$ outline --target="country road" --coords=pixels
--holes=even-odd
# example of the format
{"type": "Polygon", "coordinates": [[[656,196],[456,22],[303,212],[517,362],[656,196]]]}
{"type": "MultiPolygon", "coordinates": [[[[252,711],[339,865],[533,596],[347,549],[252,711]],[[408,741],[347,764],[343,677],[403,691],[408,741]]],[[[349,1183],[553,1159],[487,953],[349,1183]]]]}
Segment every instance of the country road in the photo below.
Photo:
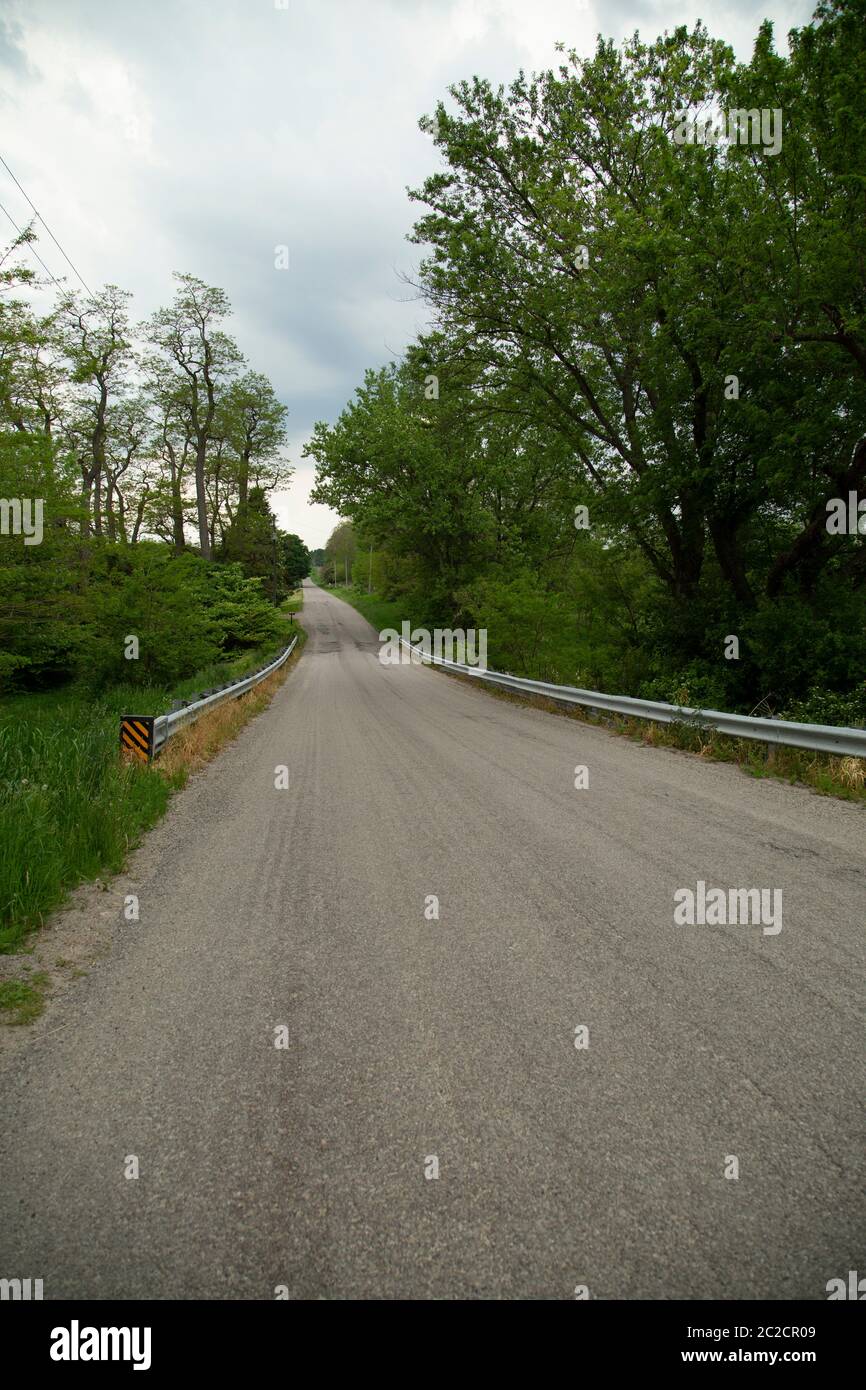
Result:
{"type": "Polygon", "coordinates": [[[381,666],[375,632],[354,610],[308,583],[303,616],[311,641],[270,706],[181,794],[112,887],[111,951],[56,1002],[28,1040],[3,1055],[0,1157],[0,1276],[43,1277],[46,1297],[271,1298],[282,1284],[292,1298],[572,1298],[579,1284],[594,1298],[826,1298],[826,1281],[864,1266],[863,1102],[866,1086],[863,1027],[866,968],[866,817],[860,808],[498,699],[425,668],[381,666]],[[782,889],[784,927],[674,925],[674,892],[697,884],[782,889]],[[122,921],[123,894],[140,896],[140,923],[122,921]],[[576,764],[588,767],[589,787],[574,789],[576,764]],[[289,789],[274,787],[279,764],[289,768],[289,789]],[[139,1159],[138,1179],[123,1175],[129,1155],[139,1159]],[[424,915],[431,894],[439,899],[438,921],[424,915]],[[735,1155],[740,1177],[724,1177],[735,1155]]]}

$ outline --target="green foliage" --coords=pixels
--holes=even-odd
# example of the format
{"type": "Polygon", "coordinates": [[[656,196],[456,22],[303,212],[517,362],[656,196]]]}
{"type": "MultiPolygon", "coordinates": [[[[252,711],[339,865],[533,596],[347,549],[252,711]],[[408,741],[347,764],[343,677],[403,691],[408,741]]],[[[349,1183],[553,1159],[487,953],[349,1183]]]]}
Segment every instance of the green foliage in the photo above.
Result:
{"type": "Polygon", "coordinates": [[[259,579],[245,577],[240,564],[212,564],[189,552],[176,556],[158,542],[143,542],[132,548],[91,541],[83,555],[73,546],[65,569],[47,547],[34,547],[19,564],[5,567],[7,603],[0,621],[7,643],[0,666],[0,677],[7,690],[45,687],[77,677],[90,691],[103,691],[113,686],[161,686],[173,684],[228,653],[278,645],[283,628],[259,579]],[[126,658],[130,636],[138,640],[138,658],[126,658]]]}
{"type": "Polygon", "coordinates": [[[287,412],[265,377],[251,370],[237,376],[243,358],[221,326],[230,309],[225,293],[189,275],[178,275],[174,302],[154,315],[147,327],[150,351],[140,356],[141,332],[130,322],[129,295],[112,284],[85,300],[68,292],[43,319],[14,294],[35,279],[17,258],[35,233],[28,229],[0,258],[0,499],[25,499],[41,513],[43,534],[31,542],[4,522],[0,536],[0,692],[52,689],[74,680],[98,693],[116,685],[171,685],[231,652],[276,645],[281,627],[270,608],[307,572],[307,552],[298,536],[271,536],[273,520],[266,493],[289,475],[280,456],[287,412]],[[196,520],[200,551],[190,550],[187,528],[196,520]],[[213,539],[222,536],[219,566],[209,562],[213,539]],[[127,638],[139,643],[134,659],[127,638]]]}
{"type": "Polygon", "coordinates": [[[779,713],[779,717],[799,722],[824,724],[853,728],[866,728],[866,683],[862,683],[846,697],[818,688],[813,688],[804,699],[792,701],[779,713]]]}
{"type": "Polygon", "coordinates": [[[19,1025],[30,1023],[42,1012],[44,1007],[43,990],[47,983],[47,975],[41,972],[30,974],[28,981],[11,980],[0,983],[0,1011],[7,1015],[5,1019],[6,1024],[19,1025]]]}
{"type": "Polygon", "coordinates": [[[164,779],[151,769],[122,765],[118,757],[118,729],[121,710],[117,701],[94,703],[67,696],[33,695],[0,704],[0,844],[0,951],[13,949],[25,929],[41,921],[44,914],[59,903],[70,885],[99,873],[117,871],[141,831],[158,819],[171,791],[164,779]]]}
{"type": "Polygon", "coordinates": [[[226,564],[210,569],[206,611],[219,632],[219,648],[225,652],[277,643],[284,633],[283,624],[266,591],[266,581],[253,577],[246,577],[240,565],[226,564]]]}
{"type": "Polygon", "coordinates": [[[546,593],[538,587],[537,577],[530,571],[522,570],[509,578],[484,577],[458,595],[471,618],[471,625],[488,631],[488,663],[493,669],[524,673],[532,678],[557,680],[562,674],[560,668],[566,645],[563,641],[563,630],[568,624],[568,605],[562,593],[546,593]]]}
{"type": "Polygon", "coordinates": [[[237,562],[246,576],[261,579],[270,594],[272,603],[278,603],[310,573],[309,552],[299,536],[279,531],[263,488],[255,487],[250,490],[246,501],[240,504],[231,523],[227,528],[217,555],[219,559],[237,562]]]}
{"type": "Polygon", "coordinates": [[[163,545],[145,542],[121,552],[111,548],[101,551],[94,566],[87,595],[88,615],[85,670],[81,678],[94,690],[120,684],[157,686],[172,684],[230,652],[276,644],[283,629],[257,578],[246,578],[239,564],[212,564],[189,552],[175,557],[163,545]],[[130,659],[125,656],[130,635],[138,639],[138,658],[130,659]]]}
{"type": "Polygon", "coordinates": [[[145,542],[123,553],[113,548],[96,553],[87,592],[86,659],[83,677],[94,690],[123,682],[135,685],[156,685],[174,681],[217,657],[220,646],[220,631],[214,616],[207,562],[189,553],[175,557],[159,543],[145,542]],[[138,639],[138,658],[125,657],[129,636],[138,639]]]}
{"type": "Polygon", "coordinates": [[[255,488],[250,491],[247,502],[240,504],[233,520],[226,530],[219,554],[221,558],[239,563],[248,576],[264,577],[271,574],[275,565],[276,529],[275,519],[263,489],[255,488]]]}
{"type": "MultiPolygon", "coordinates": [[[[636,36],[619,48],[601,38],[593,55],[564,54],[560,67],[498,87],[480,78],[458,83],[422,123],[443,165],[411,197],[424,207],[410,239],[426,249],[419,276],[436,321],[398,364],[370,372],[334,424],[317,423],[306,452],[317,460],[315,499],[334,507],[377,551],[377,591],[397,598],[426,626],[486,625],[490,663],[578,684],[666,698],[687,687],[697,703],[735,709],[781,708],[815,688],[847,698],[862,678],[862,642],[866,621],[866,539],[826,530],[828,501],[866,495],[866,117],[860,95],[866,59],[865,0],[827,0],[811,25],[793,33],[789,55],[776,54],[770,25],[761,25],[750,62],[741,63],[699,23],[646,43],[636,36]],[[782,111],[782,141],[774,153],[746,143],[677,143],[682,115],[713,109],[782,111]],[[739,660],[724,658],[728,636],[740,639],[739,660]],[[576,508],[585,508],[589,531],[575,527],[576,508]]],[[[333,546],[321,571],[329,583],[338,558],[333,546]]]]}
{"type": "Polygon", "coordinates": [[[286,592],[292,592],[311,571],[311,559],[309,550],[299,536],[293,533],[278,533],[278,561],[281,583],[286,592]]]}
{"type": "Polygon", "coordinates": [[[55,682],[67,675],[81,658],[82,640],[79,597],[81,578],[86,565],[81,547],[70,528],[80,515],[69,462],[58,456],[44,433],[0,432],[0,497],[37,499],[43,502],[43,537],[40,544],[25,545],[23,535],[0,535],[0,690],[21,682],[35,687],[55,682]]]}

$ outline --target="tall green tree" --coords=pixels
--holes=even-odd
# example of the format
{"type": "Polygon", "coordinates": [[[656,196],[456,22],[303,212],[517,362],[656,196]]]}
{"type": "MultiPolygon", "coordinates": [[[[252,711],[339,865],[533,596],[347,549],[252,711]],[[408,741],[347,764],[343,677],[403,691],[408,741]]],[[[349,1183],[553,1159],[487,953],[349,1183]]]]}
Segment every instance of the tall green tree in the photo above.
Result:
{"type": "Polygon", "coordinates": [[[68,438],[75,443],[81,471],[84,508],[83,531],[102,535],[104,527],[104,504],[103,489],[106,479],[109,415],[112,402],[122,397],[128,389],[132,355],[129,303],[131,295],[114,285],[108,285],[93,298],[82,298],[77,292],[62,295],[56,318],[59,343],[71,369],[70,379],[74,389],[68,422],[68,438]]]}
{"type": "Polygon", "coordinates": [[[245,575],[269,580],[273,598],[276,602],[274,590],[278,585],[278,565],[276,520],[263,488],[251,488],[244,506],[238,506],[233,520],[227,528],[218,553],[219,559],[239,563],[245,575]]]}
{"type": "MultiPolygon", "coordinates": [[[[420,279],[454,354],[474,359],[507,397],[520,399],[542,428],[560,431],[595,496],[598,516],[627,530],[678,603],[695,601],[710,547],[722,583],[741,610],[755,605],[757,587],[772,592],[779,565],[790,568],[799,558],[786,529],[764,525],[774,510],[801,497],[844,443],[840,419],[856,407],[851,391],[832,368],[814,377],[814,363],[789,350],[766,291],[767,245],[776,259],[772,284],[809,281],[809,267],[796,260],[797,237],[809,237],[810,200],[783,188],[788,135],[779,157],[743,145],[679,144],[673,138],[684,112],[733,104],[783,109],[798,138],[810,145],[806,69],[773,53],[770,29],[763,28],[752,63],[738,66],[731,51],[698,25],[646,44],[636,38],[619,50],[604,40],[589,60],[570,52],[558,71],[518,79],[505,91],[477,78],[451,89],[456,114],[441,103],[421,127],[432,136],[447,166],[412,196],[429,206],[412,238],[431,247],[420,279]]],[[[862,257],[848,252],[853,238],[842,232],[833,267],[836,305],[862,304],[862,257]]],[[[834,52],[846,76],[835,83],[841,116],[862,57],[849,28],[834,52]]],[[[847,148],[849,193],[862,197],[863,153],[847,148]]],[[[815,227],[816,267],[828,234],[815,227]]],[[[804,304],[822,298],[817,280],[804,293],[804,304]]],[[[833,46],[829,31],[819,24],[815,43],[833,46]]],[[[839,226],[840,203],[829,221],[839,226]]]]}
{"type": "Polygon", "coordinates": [[[279,401],[270,382],[261,372],[248,371],[229,385],[221,400],[219,428],[230,446],[235,463],[234,469],[237,503],[241,508],[246,504],[251,484],[269,491],[289,480],[292,473],[280,455],[285,443],[288,408],[279,401]]]}
{"type": "Polygon", "coordinates": [[[279,532],[278,537],[278,556],[279,572],[282,584],[288,592],[294,591],[311,572],[311,558],[309,550],[300,537],[293,533],[279,532]]]}
{"type": "Polygon", "coordinates": [[[223,290],[207,285],[192,275],[175,273],[177,288],[174,300],[169,307],[159,310],[151,319],[148,328],[150,339],[166,356],[173,368],[194,445],[194,471],[199,548],[203,557],[211,558],[212,548],[208,513],[207,476],[208,449],[214,437],[219,399],[244,360],[235,342],[220,326],[230,312],[229,299],[223,290]]]}

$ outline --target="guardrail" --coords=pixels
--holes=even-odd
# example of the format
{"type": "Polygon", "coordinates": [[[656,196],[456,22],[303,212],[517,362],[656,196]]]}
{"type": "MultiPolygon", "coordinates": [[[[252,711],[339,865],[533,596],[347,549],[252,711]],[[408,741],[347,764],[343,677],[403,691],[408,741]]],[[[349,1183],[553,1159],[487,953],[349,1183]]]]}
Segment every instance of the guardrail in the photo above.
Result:
{"type": "Polygon", "coordinates": [[[608,694],[517,677],[451,661],[415,647],[401,636],[400,643],[422,660],[501,687],[523,693],[539,695],[568,704],[577,704],[595,711],[611,712],[663,723],[685,723],[716,730],[733,737],[802,748],[843,756],[866,757],[866,729],[816,725],[672,705],[667,703],[608,694]]]}
{"type": "Polygon", "coordinates": [[[161,716],[123,716],[121,720],[121,746],[131,751],[143,760],[149,761],[160,753],[167,742],[177,731],[198,719],[202,714],[226,700],[240,697],[282,666],[294,650],[298,640],[297,634],[279,657],[264,667],[237,681],[208,692],[197,700],[183,703],[181,707],[161,716]]]}

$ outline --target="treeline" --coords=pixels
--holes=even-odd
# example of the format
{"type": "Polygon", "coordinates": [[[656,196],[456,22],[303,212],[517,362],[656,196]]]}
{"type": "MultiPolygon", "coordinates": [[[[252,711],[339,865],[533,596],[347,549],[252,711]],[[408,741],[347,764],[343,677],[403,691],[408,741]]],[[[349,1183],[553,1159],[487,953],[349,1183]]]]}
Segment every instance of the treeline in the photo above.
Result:
{"type": "Polygon", "coordinates": [[[864,0],[829,0],[780,54],[765,23],[746,65],[699,24],[644,44],[637,36],[621,48],[601,39],[592,58],[564,52],[559,68],[497,89],[479,78],[460,83],[421,125],[436,145],[443,167],[410,196],[424,208],[410,239],[427,248],[418,279],[436,322],[395,365],[370,371],[336,424],[318,423],[307,450],[319,464],[315,495],[353,523],[359,549],[374,546],[377,588],[406,600],[407,616],[427,624],[487,626],[490,664],[544,678],[729,708],[765,708],[853,722],[866,718],[863,658],[866,611],[866,542],[855,521],[866,494],[866,114],[862,96],[866,33],[864,0]],[[848,525],[830,524],[843,502],[848,525]],[[731,143],[713,137],[725,125],[731,143]]]}
{"type": "Polygon", "coordinates": [[[30,227],[7,248],[0,261],[0,656],[0,689],[33,690],[79,678],[91,685],[173,681],[239,649],[271,645],[283,632],[274,608],[310,569],[309,553],[299,537],[279,531],[268,498],[292,476],[283,456],[287,412],[266,376],[249,368],[225,325],[231,309],[225,293],[188,274],[178,274],[173,302],[140,325],[132,322],[129,293],[110,284],[93,297],[61,289],[44,315],[35,308],[44,289],[25,259],[35,235],[30,227]],[[125,637],[137,636],[140,658],[125,660],[125,637]]]}
{"type": "Polygon", "coordinates": [[[355,529],[350,521],[341,521],[332,531],[324,548],[311,552],[311,561],[318,570],[320,581],[325,584],[333,586],[349,585],[355,582],[355,568],[358,546],[355,529]]]}

